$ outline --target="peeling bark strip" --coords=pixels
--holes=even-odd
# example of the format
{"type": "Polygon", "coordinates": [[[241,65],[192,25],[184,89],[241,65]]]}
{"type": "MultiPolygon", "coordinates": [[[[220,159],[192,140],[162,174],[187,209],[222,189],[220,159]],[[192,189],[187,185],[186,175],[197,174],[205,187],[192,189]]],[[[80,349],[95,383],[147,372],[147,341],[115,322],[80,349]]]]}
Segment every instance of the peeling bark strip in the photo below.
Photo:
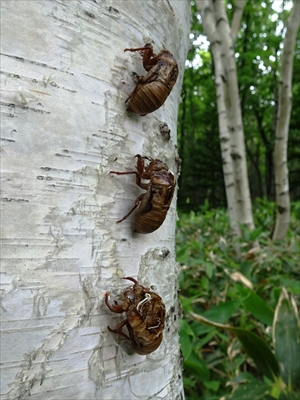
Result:
{"type": "Polygon", "coordinates": [[[281,65],[277,120],[275,135],[275,143],[273,156],[275,171],[275,187],[277,208],[276,221],[273,236],[273,240],[284,238],[288,230],[290,219],[290,208],[289,185],[287,159],[287,149],[289,125],[292,105],[292,74],[293,68],[294,52],[297,34],[299,28],[300,14],[300,4],[299,0],[294,0],[293,7],[289,18],[287,22],[287,28],[284,43],[281,65]]]}
{"type": "Polygon", "coordinates": [[[227,200],[231,227],[232,231],[235,236],[241,236],[239,224],[243,224],[250,229],[254,228],[253,218],[248,179],[247,170],[243,125],[241,113],[237,79],[236,67],[234,55],[234,43],[241,19],[243,9],[246,2],[241,0],[237,2],[237,7],[233,19],[232,34],[226,14],[224,3],[221,1],[199,0],[196,3],[201,16],[203,27],[210,43],[213,56],[219,120],[220,140],[227,200]]]}
{"type": "Polygon", "coordinates": [[[164,223],[156,233],[145,235],[132,234],[130,219],[117,226],[115,221],[129,209],[139,190],[128,176],[127,185],[110,177],[109,170],[130,170],[136,154],[146,154],[167,163],[172,170],[177,170],[176,129],[178,107],[188,43],[189,21],[189,1],[161,0],[146,3],[142,0],[70,1],[1,1],[2,130],[2,208],[3,248],[1,254],[2,271],[1,362],[1,400],[31,399],[124,399],[158,397],[174,399],[183,397],[177,318],[177,271],[174,242],[176,203],[172,202],[164,223]],[[107,325],[116,326],[119,321],[105,306],[104,296],[108,288],[113,297],[124,290],[123,276],[132,276],[161,296],[166,308],[164,338],[158,350],[149,356],[127,355],[123,348],[107,330],[107,325]],[[179,71],[178,80],[166,102],[160,109],[147,116],[129,115],[124,102],[133,89],[132,73],[143,74],[139,54],[129,57],[122,52],[125,46],[135,47],[150,41],[156,49],[169,48],[178,63],[179,71]],[[165,140],[158,130],[162,120],[170,128],[170,141],[165,140]]]}

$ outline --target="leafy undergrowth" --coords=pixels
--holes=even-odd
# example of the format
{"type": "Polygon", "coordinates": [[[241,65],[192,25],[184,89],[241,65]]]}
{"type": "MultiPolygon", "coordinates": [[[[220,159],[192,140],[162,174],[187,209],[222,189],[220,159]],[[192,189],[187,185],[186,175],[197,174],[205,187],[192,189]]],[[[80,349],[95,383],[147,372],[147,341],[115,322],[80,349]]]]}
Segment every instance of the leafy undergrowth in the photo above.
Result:
{"type": "Polygon", "coordinates": [[[270,240],[274,218],[274,205],[261,201],[254,206],[255,230],[251,232],[243,228],[243,239],[236,242],[231,236],[228,218],[224,209],[210,210],[206,206],[198,213],[179,215],[177,231],[177,261],[181,264],[180,285],[180,299],[182,306],[183,317],[180,322],[180,336],[182,352],[184,357],[183,371],[185,391],[187,400],[267,399],[292,400],[300,399],[300,331],[298,314],[300,294],[299,242],[300,232],[300,203],[292,203],[292,218],[289,231],[286,239],[275,243],[270,240]],[[253,248],[254,241],[259,242],[259,248],[253,248]]]}

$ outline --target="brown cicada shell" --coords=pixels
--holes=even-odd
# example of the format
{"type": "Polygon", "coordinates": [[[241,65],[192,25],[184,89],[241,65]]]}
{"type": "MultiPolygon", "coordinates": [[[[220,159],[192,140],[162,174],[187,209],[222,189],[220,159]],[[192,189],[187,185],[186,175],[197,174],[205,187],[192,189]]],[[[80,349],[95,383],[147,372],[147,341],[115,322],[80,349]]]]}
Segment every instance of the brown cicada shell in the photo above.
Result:
{"type": "Polygon", "coordinates": [[[178,65],[170,52],[164,49],[157,55],[153,53],[153,46],[148,42],[144,47],[138,48],[127,48],[123,51],[141,51],[143,59],[143,66],[146,71],[148,71],[145,76],[140,76],[136,87],[125,102],[128,102],[127,111],[134,112],[143,116],[156,110],[163,105],[177,80],[178,74],[178,65]]]}
{"type": "Polygon", "coordinates": [[[119,175],[132,174],[136,174],[136,184],[147,192],[140,195],[136,200],[134,206],[127,215],[126,215],[116,223],[119,223],[128,218],[128,217],[139,205],[135,218],[135,226],[134,231],[140,233],[151,233],[158,229],[164,222],[172,200],[175,188],[175,181],[173,173],[169,169],[167,165],[158,159],[153,159],[149,157],[143,157],[139,155],[134,156],[138,158],[136,169],[136,171],[124,172],[120,172],[110,171],[110,173],[119,175]],[[150,180],[150,183],[141,183],[142,179],[150,180]],[[150,162],[146,167],[144,161],[145,160],[149,160],[150,162]]]}
{"type": "Polygon", "coordinates": [[[109,292],[105,294],[105,302],[107,306],[112,312],[119,313],[126,312],[126,319],[118,324],[114,330],[108,326],[108,330],[121,335],[131,342],[132,347],[135,352],[141,355],[146,355],[151,353],[159,347],[162,341],[164,325],[166,314],[165,306],[160,296],[141,285],[132,277],[123,278],[133,282],[134,286],[125,290],[123,294],[123,303],[111,305],[108,301],[109,292]],[[122,331],[123,326],[126,326],[129,334],[129,336],[122,331]]]}

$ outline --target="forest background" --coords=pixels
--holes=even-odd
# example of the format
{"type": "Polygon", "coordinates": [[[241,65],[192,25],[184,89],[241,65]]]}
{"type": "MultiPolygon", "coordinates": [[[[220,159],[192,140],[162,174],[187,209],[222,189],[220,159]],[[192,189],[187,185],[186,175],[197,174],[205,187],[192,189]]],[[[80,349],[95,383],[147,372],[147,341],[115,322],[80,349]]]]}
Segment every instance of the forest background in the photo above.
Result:
{"type": "MultiPolygon", "coordinates": [[[[242,236],[234,239],[226,210],[227,204],[219,131],[218,110],[215,83],[215,69],[211,48],[204,31],[198,5],[192,1],[192,27],[190,37],[191,43],[184,78],[178,125],[178,140],[179,154],[182,159],[178,198],[179,219],[177,233],[177,260],[181,263],[180,294],[184,318],[181,322],[181,346],[184,358],[184,382],[187,399],[257,399],[298,399],[300,394],[299,302],[300,294],[299,272],[300,198],[300,36],[298,31],[295,50],[292,83],[293,98],[288,137],[289,192],[291,203],[291,218],[288,232],[283,240],[272,241],[276,217],[274,155],[283,42],[287,22],[293,2],[267,1],[246,3],[235,45],[235,56],[240,100],[244,129],[248,174],[255,230],[241,226],[242,236]],[[285,332],[278,327],[285,326],[285,332]]],[[[230,24],[238,2],[227,1],[225,7],[230,24]]]]}
{"type": "MultiPolygon", "coordinates": [[[[241,28],[236,41],[235,50],[239,88],[245,135],[245,141],[248,165],[248,175],[252,200],[259,199],[275,200],[274,170],[273,157],[278,100],[279,78],[283,40],[285,28],[284,22],[288,17],[292,2],[286,11],[272,9],[272,3],[280,5],[280,1],[265,1],[263,2],[248,2],[244,10],[241,28]]],[[[208,42],[203,32],[203,27],[198,17],[196,5],[192,5],[192,13],[191,44],[184,78],[178,128],[178,144],[182,163],[179,187],[178,207],[182,212],[197,211],[207,200],[212,207],[226,206],[226,199],[220,147],[215,85],[213,78],[214,68],[208,42]]],[[[288,161],[290,192],[290,200],[300,200],[299,176],[300,172],[300,118],[300,53],[299,34],[295,51],[292,83],[293,99],[288,142],[288,161]]],[[[230,21],[235,7],[229,2],[227,6],[227,13],[230,21]]]]}

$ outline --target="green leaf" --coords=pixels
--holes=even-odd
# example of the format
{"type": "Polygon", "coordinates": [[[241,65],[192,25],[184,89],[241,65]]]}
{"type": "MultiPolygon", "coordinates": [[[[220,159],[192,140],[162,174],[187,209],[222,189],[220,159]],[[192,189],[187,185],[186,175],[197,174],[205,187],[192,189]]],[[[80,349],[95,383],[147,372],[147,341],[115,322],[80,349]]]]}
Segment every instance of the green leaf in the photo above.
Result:
{"type": "Polygon", "coordinates": [[[238,387],[238,389],[232,394],[226,397],[226,399],[235,400],[259,400],[265,398],[263,397],[271,387],[270,385],[266,383],[261,382],[259,383],[250,383],[244,384],[238,387]]]}
{"type": "Polygon", "coordinates": [[[247,382],[255,382],[256,380],[256,379],[251,373],[247,372],[240,372],[240,373],[232,378],[230,382],[235,383],[239,383],[239,384],[247,382]]]}
{"type": "Polygon", "coordinates": [[[191,339],[188,334],[184,331],[180,332],[180,344],[183,356],[187,359],[190,356],[192,349],[191,339]]]}
{"type": "Polygon", "coordinates": [[[205,325],[197,323],[195,321],[191,323],[191,327],[193,331],[196,336],[200,336],[205,334],[213,332],[213,334],[216,330],[216,329],[210,326],[205,325]]]}
{"type": "Polygon", "coordinates": [[[298,280],[293,280],[287,279],[283,277],[281,280],[282,285],[284,285],[284,287],[288,288],[289,292],[295,295],[300,295],[300,285],[298,280]]]}
{"type": "Polygon", "coordinates": [[[193,318],[199,322],[201,322],[211,326],[214,326],[231,332],[236,335],[242,344],[244,348],[247,353],[253,360],[256,365],[257,369],[272,380],[275,381],[279,374],[279,365],[277,360],[271,349],[266,341],[265,341],[255,334],[251,332],[244,329],[232,327],[233,326],[216,323],[194,313],[190,313],[193,318]]]}
{"type": "Polygon", "coordinates": [[[213,391],[217,391],[219,389],[220,383],[219,381],[211,380],[209,381],[203,382],[204,386],[209,389],[213,391]]]}
{"type": "Polygon", "coordinates": [[[226,322],[239,308],[241,305],[242,301],[240,300],[232,300],[234,301],[223,302],[225,303],[220,303],[216,306],[203,313],[204,317],[208,319],[212,319],[217,322],[222,323],[226,322]]]}
{"type": "Polygon", "coordinates": [[[288,295],[286,289],[283,289],[276,308],[273,327],[273,339],[275,346],[275,353],[280,364],[281,370],[281,374],[283,381],[287,384],[289,389],[300,387],[300,333],[299,320],[296,306],[292,297],[291,301],[288,295]]]}
{"type": "Polygon", "coordinates": [[[227,250],[227,245],[226,241],[222,236],[219,241],[220,250],[225,253],[227,250]]]}
{"type": "Polygon", "coordinates": [[[263,227],[258,227],[260,228],[257,228],[251,231],[250,234],[249,240],[251,241],[255,241],[260,235],[263,231],[263,227]]]}
{"type": "Polygon", "coordinates": [[[209,280],[204,276],[202,276],[200,280],[201,286],[202,287],[205,289],[207,289],[209,286],[209,280]]]}
{"type": "Polygon", "coordinates": [[[183,310],[189,311],[188,310],[192,309],[192,305],[193,301],[194,300],[199,297],[198,293],[197,295],[191,296],[187,298],[188,297],[181,297],[180,295],[180,300],[183,310]]]}
{"type": "Polygon", "coordinates": [[[191,387],[195,387],[195,382],[192,380],[183,376],[183,383],[185,388],[191,387]]]}
{"type": "Polygon", "coordinates": [[[218,332],[214,329],[210,329],[212,330],[202,337],[197,339],[197,348],[202,348],[214,338],[214,335],[218,332]]]}
{"type": "Polygon", "coordinates": [[[207,367],[204,361],[201,359],[199,357],[193,350],[192,352],[188,359],[184,360],[184,369],[188,370],[197,377],[197,379],[201,381],[205,381],[209,380],[210,375],[207,367]]]}
{"type": "Polygon", "coordinates": [[[270,306],[259,296],[251,290],[247,288],[239,286],[238,289],[242,297],[244,297],[243,302],[247,310],[251,312],[258,320],[269,326],[273,325],[274,312],[270,306]]]}
{"type": "Polygon", "coordinates": [[[293,392],[287,393],[283,393],[283,391],[280,395],[279,400],[300,400],[300,396],[299,392],[297,393],[291,393],[293,392]]]}
{"type": "Polygon", "coordinates": [[[213,275],[215,267],[214,266],[212,263],[206,263],[205,266],[205,270],[207,275],[209,279],[211,279],[213,275]]]}
{"type": "Polygon", "coordinates": [[[274,381],[279,374],[279,365],[277,360],[267,342],[262,339],[257,335],[252,332],[239,328],[234,328],[233,333],[235,333],[238,338],[241,342],[244,348],[247,353],[253,360],[258,370],[274,381]]]}
{"type": "Polygon", "coordinates": [[[193,337],[195,336],[193,330],[189,324],[188,324],[186,320],[182,319],[179,319],[180,332],[185,332],[189,335],[193,337]]]}
{"type": "Polygon", "coordinates": [[[189,336],[194,334],[193,333],[190,327],[186,321],[182,320],[180,320],[180,343],[183,356],[187,359],[190,355],[192,351],[192,338],[189,336]]]}
{"type": "Polygon", "coordinates": [[[183,262],[188,258],[188,254],[186,254],[188,247],[189,246],[183,246],[181,249],[176,252],[176,258],[178,262],[183,262]]]}

